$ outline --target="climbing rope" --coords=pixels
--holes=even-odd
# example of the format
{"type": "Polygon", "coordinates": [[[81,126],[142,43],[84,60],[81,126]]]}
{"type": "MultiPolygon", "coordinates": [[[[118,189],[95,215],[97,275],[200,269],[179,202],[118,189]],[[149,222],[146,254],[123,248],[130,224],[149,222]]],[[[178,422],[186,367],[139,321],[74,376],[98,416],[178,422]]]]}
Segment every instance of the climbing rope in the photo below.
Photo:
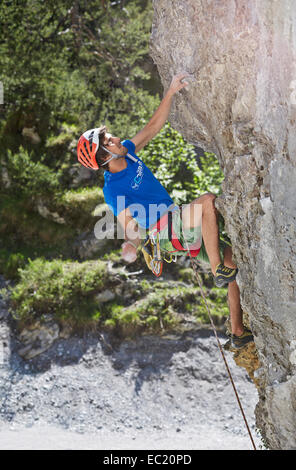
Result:
{"type": "Polygon", "coordinates": [[[186,243],[186,247],[188,251],[190,258],[191,265],[198,283],[200,288],[201,294],[205,304],[206,308],[210,321],[212,327],[217,341],[218,346],[220,351],[230,379],[237,401],[245,423],[252,445],[254,450],[257,450],[246,418],[234,381],[227,362],[223,349],[221,345],[213,319],[204,293],[202,283],[198,272],[192,256],[190,252],[186,238],[184,237],[186,243]]]}

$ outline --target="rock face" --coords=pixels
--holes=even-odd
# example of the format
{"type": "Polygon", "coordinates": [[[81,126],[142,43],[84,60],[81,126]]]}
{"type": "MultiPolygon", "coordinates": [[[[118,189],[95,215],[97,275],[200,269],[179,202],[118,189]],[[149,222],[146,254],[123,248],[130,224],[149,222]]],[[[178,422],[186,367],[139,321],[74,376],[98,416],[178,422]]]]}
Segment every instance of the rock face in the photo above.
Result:
{"type": "Polygon", "coordinates": [[[227,231],[232,241],[235,258],[239,268],[238,278],[243,308],[248,312],[261,364],[260,373],[260,400],[256,410],[257,424],[271,449],[296,449],[296,222],[296,125],[296,13],[294,0],[230,0],[226,2],[218,0],[154,0],[154,21],[151,39],[151,55],[158,68],[165,90],[169,84],[173,75],[182,70],[189,72],[194,80],[175,97],[170,120],[172,124],[189,141],[216,154],[224,173],[223,194],[217,199],[217,206],[225,219],[227,231]]]}
{"type": "Polygon", "coordinates": [[[55,341],[59,336],[59,328],[58,324],[54,323],[49,316],[49,319],[43,323],[37,322],[28,329],[23,329],[18,339],[23,343],[23,347],[20,348],[18,352],[20,356],[27,360],[39,355],[50,348],[55,341]]]}

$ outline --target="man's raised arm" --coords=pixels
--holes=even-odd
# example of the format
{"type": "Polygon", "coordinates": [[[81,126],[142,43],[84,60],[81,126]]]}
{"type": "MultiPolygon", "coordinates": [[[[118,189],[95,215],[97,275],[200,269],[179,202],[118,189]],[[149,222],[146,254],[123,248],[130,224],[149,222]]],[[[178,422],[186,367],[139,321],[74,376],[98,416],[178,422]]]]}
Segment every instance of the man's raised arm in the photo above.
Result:
{"type": "Polygon", "coordinates": [[[182,80],[189,76],[189,73],[181,72],[173,77],[171,84],[166,94],[162,100],[159,106],[149,121],[145,126],[135,137],[131,139],[136,147],[136,153],[144,147],[149,141],[155,137],[167,121],[170,112],[172,101],[173,95],[183,88],[188,85],[188,82],[182,80]]]}

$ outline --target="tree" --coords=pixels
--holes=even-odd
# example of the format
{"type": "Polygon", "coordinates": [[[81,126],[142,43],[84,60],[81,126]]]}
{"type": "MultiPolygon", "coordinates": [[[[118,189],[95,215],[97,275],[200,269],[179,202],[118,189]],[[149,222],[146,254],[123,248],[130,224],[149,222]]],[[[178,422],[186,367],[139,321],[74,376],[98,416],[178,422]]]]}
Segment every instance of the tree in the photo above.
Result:
{"type": "Polygon", "coordinates": [[[194,146],[186,142],[180,133],[173,129],[167,122],[158,135],[141,151],[140,155],[143,160],[171,195],[175,202],[179,204],[191,202],[195,198],[206,192],[212,192],[218,195],[221,190],[221,183],[224,177],[217,160],[214,154],[206,153],[201,158],[202,168],[199,168],[196,157],[194,146]]]}
{"type": "MultiPolygon", "coordinates": [[[[48,136],[59,134],[62,123],[77,125],[77,133],[103,122],[110,126],[112,131],[124,137],[133,134],[151,114],[158,102],[143,86],[151,77],[143,68],[148,52],[148,40],[152,18],[151,2],[132,1],[66,0],[55,1],[27,0],[2,0],[0,7],[0,28],[1,79],[4,85],[5,101],[1,114],[2,124],[0,129],[2,137],[2,145],[16,150],[20,145],[28,146],[22,135],[23,127],[34,128],[41,138],[41,146],[45,144],[48,136]]],[[[55,158],[51,155],[47,164],[55,164],[55,158]]],[[[37,158],[41,150],[38,146],[37,158]]]]}

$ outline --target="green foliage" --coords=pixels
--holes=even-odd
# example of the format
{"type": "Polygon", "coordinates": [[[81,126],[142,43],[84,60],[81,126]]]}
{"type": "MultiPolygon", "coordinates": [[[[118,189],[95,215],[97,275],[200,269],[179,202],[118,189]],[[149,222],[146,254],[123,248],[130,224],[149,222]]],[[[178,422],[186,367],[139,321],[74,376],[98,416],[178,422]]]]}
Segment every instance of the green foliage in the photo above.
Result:
{"type": "Polygon", "coordinates": [[[58,199],[56,198],[55,206],[58,213],[62,214],[67,224],[78,230],[94,229],[93,228],[97,219],[93,219],[97,214],[95,212],[107,207],[105,206],[102,188],[94,187],[87,187],[68,190],[63,193],[58,199]]]}
{"type": "Polygon", "coordinates": [[[11,150],[7,151],[6,158],[2,157],[0,160],[0,170],[4,169],[8,183],[5,189],[5,193],[17,194],[19,198],[26,197],[33,199],[41,195],[52,198],[59,190],[59,179],[60,173],[51,169],[47,166],[39,162],[34,162],[31,154],[21,146],[19,152],[13,154],[11,150]]]}
{"type": "Polygon", "coordinates": [[[167,190],[177,204],[187,203],[206,192],[212,192],[219,195],[220,190],[220,186],[223,179],[223,174],[220,169],[219,164],[214,154],[205,153],[205,157],[201,157],[202,169],[199,168],[196,157],[193,145],[187,143],[179,133],[171,127],[167,122],[164,127],[154,139],[141,151],[140,155],[143,160],[167,190]]]}
{"type": "MultiPolygon", "coordinates": [[[[201,299],[199,288],[192,286],[185,287],[178,285],[172,289],[172,285],[150,284],[145,279],[141,283],[142,292],[139,299],[131,305],[126,307],[122,305],[113,304],[110,309],[107,316],[104,321],[105,326],[114,328],[131,326],[156,332],[179,328],[181,325],[183,316],[187,314],[196,318],[196,321],[201,324],[208,324],[209,320],[207,311],[201,299]]],[[[217,323],[224,321],[227,311],[227,289],[222,289],[217,293],[215,289],[210,294],[209,302],[213,319],[217,323]]]]}
{"type": "MultiPolygon", "coordinates": [[[[115,2],[92,0],[75,1],[71,0],[50,1],[27,0],[23,2],[3,0],[0,5],[0,44],[1,66],[0,79],[3,83],[5,99],[2,116],[6,126],[1,125],[2,147],[9,147],[15,151],[19,145],[30,144],[21,134],[24,127],[35,129],[42,140],[41,145],[46,147],[46,140],[51,139],[59,134],[63,123],[76,126],[76,140],[83,131],[102,122],[106,123],[114,133],[123,137],[133,135],[140,127],[143,119],[147,121],[158,101],[145,88],[151,77],[147,69],[148,47],[152,18],[151,1],[144,2],[140,0],[129,2],[119,0],[115,2]]],[[[52,155],[48,162],[56,164],[60,155],[52,155]]],[[[38,153],[40,148],[30,145],[38,153]]]]}
{"type": "MultiPolygon", "coordinates": [[[[29,256],[37,256],[41,253],[49,258],[55,254],[68,253],[71,249],[71,243],[77,230],[68,224],[59,224],[51,220],[44,218],[33,209],[30,202],[17,196],[15,197],[8,195],[1,195],[0,204],[0,210],[1,214],[0,223],[0,235],[2,243],[12,253],[19,252],[24,253],[29,256]]],[[[5,270],[0,269],[0,272],[5,272],[5,270]]]]}
{"type": "MultiPolygon", "coordinates": [[[[18,282],[10,289],[11,313],[22,325],[34,323],[34,321],[43,319],[45,314],[52,314],[54,319],[59,322],[65,322],[76,327],[92,327],[97,326],[130,332],[141,330],[158,332],[181,327],[184,316],[196,317],[196,321],[203,324],[209,322],[206,309],[199,293],[199,288],[192,285],[185,287],[177,283],[173,288],[171,283],[152,284],[143,280],[136,291],[133,291],[133,302],[126,306],[126,299],[117,297],[112,302],[100,303],[96,299],[96,295],[114,284],[114,279],[109,276],[107,268],[108,261],[87,261],[79,263],[69,260],[55,259],[48,261],[43,256],[33,260],[29,259],[25,262],[22,254],[10,256],[9,262],[18,273],[18,282]]],[[[214,289],[209,292],[208,300],[214,320],[220,322],[227,314],[226,289],[214,289]]],[[[9,254],[1,250],[0,255],[0,265],[3,259],[8,260],[9,254]]],[[[123,273],[115,282],[126,282],[123,273]]]]}
{"type": "MultiPolygon", "coordinates": [[[[108,262],[121,263],[119,252],[107,253],[102,261],[80,263],[69,260],[53,259],[61,253],[66,257],[79,230],[88,230],[97,214],[93,211],[102,200],[102,191],[98,188],[68,189],[72,182],[69,169],[76,161],[76,143],[81,133],[90,128],[105,123],[112,133],[122,138],[131,138],[144,126],[159,103],[156,87],[151,85],[152,62],[147,55],[152,18],[151,0],[61,0],[57,2],[53,0],[3,0],[0,4],[0,46],[1,64],[0,79],[4,86],[4,105],[0,107],[0,211],[0,234],[5,247],[0,249],[0,272],[17,282],[11,291],[12,313],[22,322],[31,322],[49,313],[59,321],[85,326],[92,323],[114,328],[120,325],[157,331],[177,326],[183,313],[195,314],[200,321],[208,322],[204,308],[197,298],[198,290],[192,287],[184,288],[159,285],[153,288],[146,280],[132,292],[137,301],[129,306],[123,298],[99,306],[94,296],[111,283],[106,267],[108,262]],[[57,212],[67,223],[59,224],[40,215],[37,208],[41,200],[50,212],[57,212]],[[30,129],[26,138],[24,129],[30,129]]],[[[140,155],[177,203],[185,203],[208,191],[218,194],[223,177],[214,154],[207,154],[201,158],[202,169],[198,166],[194,149],[167,123],[162,130],[140,155]]],[[[211,302],[219,307],[220,314],[226,311],[225,296],[212,293],[211,302]]],[[[186,282],[192,282],[192,273],[184,269],[180,277],[186,282]]]]}
{"type": "Polygon", "coordinates": [[[124,137],[133,135],[151,115],[158,101],[144,89],[145,85],[150,79],[150,73],[144,70],[148,60],[148,48],[152,19],[152,13],[151,2],[145,2],[138,0],[127,2],[120,1],[114,2],[105,2],[105,8],[100,7],[96,0],[83,2],[83,26],[81,30],[81,41],[79,55],[79,61],[81,73],[87,80],[88,86],[94,91],[95,99],[88,110],[87,123],[94,122],[103,122],[111,129],[114,134],[124,137]]]}
{"type": "MultiPolygon", "coordinates": [[[[229,311],[227,301],[227,288],[211,288],[207,294],[207,303],[211,313],[212,318],[218,324],[222,320],[223,323],[229,314],[229,311]]],[[[200,303],[193,306],[192,312],[196,317],[199,322],[204,323],[209,323],[209,318],[207,309],[202,299],[200,303]]]]}
{"type": "Polygon", "coordinates": [[[14,280],[18,279],[18,269],[21,268],[25,266],[25,258],[23,254],[21,253],[11,253],[7,250],[5,249],[0,249],[0,272],[4,274],[7,278],[14,280]]]}
{"type": "Polygon", "coordinates": [[[1,51],[2,62],[1,73],[3,78],[7,107],[10,111],[13,102],[16,107],[23,106],[32,106],[32,98],[37,105],[38,98],[43,97],[43,80],[52,81],[58,76],[63,62],[69,55],[64,47],[65,43],[62,37],[58,34],[61,29],[69,20],[67,10],[71,5],[71,0],[56,2],[51,1],[44,2],[29,0],[21,2],[4,0],[1,4],[0,17],[2,25],[1,30],[1,51]],[[14,57],[11,56],[11,51],[14,51],[14,57]]]}
{"type": "Polygon", "coordinates": [[[44,258],[38,258],[34,260],[29,260],[28,264],[23,268],[19,269],[20,279],[18,283],[11,291],[11,311],[15,318],[23,322],[31,322],[41,317],[46,313],[52,313],[57,320],[67,320],[71,323],[76,324],[82,324],[92,321],[98,317],[98,304],[92,296],[102,288],[106,279],[106,263],[99,261],[87,261],[82,263],[74,262],[70,260],[66,262],[59,259],[48,261],[44,258]]]}
{"type": "Polygon", "coordinates": [[[97,204],[104,202],[103,192],[102,188],[96,187],[82,187],[84,188],[73,189],[67,190],[62,194],[60,202],[65,205],[66,210],[71,209],[81,210],[90,213],[93,211],[97,204]]]}

